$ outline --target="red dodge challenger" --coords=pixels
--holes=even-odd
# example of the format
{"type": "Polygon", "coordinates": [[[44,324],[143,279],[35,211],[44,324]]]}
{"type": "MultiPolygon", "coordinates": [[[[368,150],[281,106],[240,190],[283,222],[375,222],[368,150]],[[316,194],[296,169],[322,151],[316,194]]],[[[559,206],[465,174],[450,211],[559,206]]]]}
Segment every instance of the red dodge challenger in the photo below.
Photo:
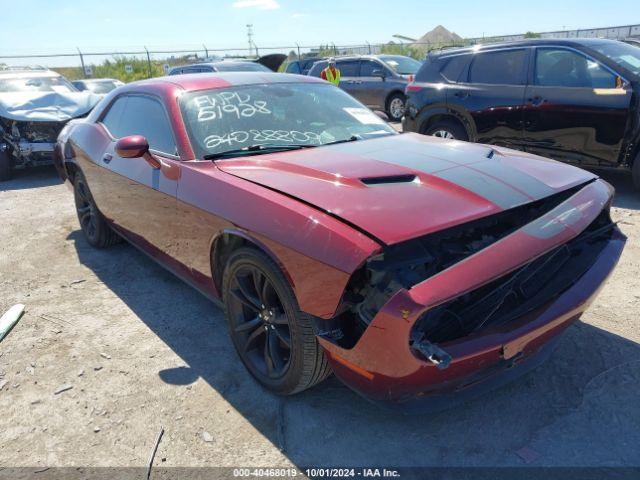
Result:
{"type": "Polygon", "coordinates": [[[505,382],[540,364],[549,354],[561,333],[580,317],[615,266],[626,240],[609,218],[613,189],[594,174],[557,162],[508,149],[397,132],[342,90],[316,78],[255,72],[175,76],[128,84],[109,93],[86,119],[71,122],[60,135],[56,149],[56,168],[73,189],[79,222],[89,244],[101,248],[126,239],[206,295],[223,303],[231,338],[246,369],[267,389],[280,394],[294,394],[315,385],[333,372],[347,385],[373,401],[406,408],[441,407],[505,382]]]}

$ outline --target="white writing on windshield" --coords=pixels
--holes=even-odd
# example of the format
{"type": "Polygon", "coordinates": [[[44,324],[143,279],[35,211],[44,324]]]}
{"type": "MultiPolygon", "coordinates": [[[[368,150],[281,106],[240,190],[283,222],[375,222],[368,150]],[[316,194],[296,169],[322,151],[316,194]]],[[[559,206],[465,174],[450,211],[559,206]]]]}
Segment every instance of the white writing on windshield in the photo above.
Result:
{"type": "Polygon", "coordinates": [[[226,91],[221,93],[197,96],[193,100],[198,112],[198,121],[203,122],[221,119],[225,116],[229,115],[238,119],[243,118],[249,118],[259,114],[271,114],[271,112],[267,107],[267,102],[263,100],[253,100],[249,94],[238,92],[230,92],[226,91]]]}

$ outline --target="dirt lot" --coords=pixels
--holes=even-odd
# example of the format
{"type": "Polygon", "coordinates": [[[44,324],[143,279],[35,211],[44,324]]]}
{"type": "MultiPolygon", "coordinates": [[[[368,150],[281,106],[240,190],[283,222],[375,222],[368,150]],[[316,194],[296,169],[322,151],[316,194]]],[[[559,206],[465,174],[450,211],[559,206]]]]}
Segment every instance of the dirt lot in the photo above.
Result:
{"type": "Polygon", "coordinates": [[[633,193],[628,178],[621,173],[604,176],[619,189],[613,215],[629,238],[621,263],[582,322],[570,328],[549,362],[505,388],[443,413],[414,417],[391,414],[365,402],[333,378],[313,390],[282,401],[260,389],[245,372],[230,344],[221,310],[127,244],[100,251],[90,248],[80,234],[70,191],[58,181],[51,168],[18,173],[16,179],[0,185],[0,312],[19,302],[28,308],[19,324],[0,345],[0,466],[144,466],[161,425],[166,431],[156,457],[156,465],[279,466],[295,465],[478,466],[566,465],[577,466],[640,466],[640,318],[640,194],[633,193]],[[56,395],[63,385],[72,388],[56,395]]]}

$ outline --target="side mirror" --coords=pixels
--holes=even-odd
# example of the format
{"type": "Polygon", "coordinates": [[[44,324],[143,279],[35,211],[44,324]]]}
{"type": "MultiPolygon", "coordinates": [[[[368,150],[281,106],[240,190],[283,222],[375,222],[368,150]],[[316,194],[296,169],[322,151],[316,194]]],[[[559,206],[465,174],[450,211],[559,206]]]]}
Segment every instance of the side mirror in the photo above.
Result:
{"type": "Polygon", "coordinates": [[[117,155],[123,158],[139,158],[149,151],[149,144],[145,137],[138,135],[134,135],[121,138],[116,142],[115,149],[117,155]]]}
{"type": "Polygon", "coordinates": [[[123,158],[138,158],[142,157],[154,168],[160,168],[161,164],[149,151],[149,145],[147,139],[140,135],[133,135],[118,139],[115,146],[115,151],[117,155],[123,158]]]}
{"type": "Polygon", "coordinates": [[[384,80],[386,77],[386,76],[385,72],[381,69],[374,69],[372,72],[372,76],[377,77],[378,77],[384,80]]]}
{"type": "Polygon", "coordinates": [[[624,82],[621,76],[616,76],[615,81],[615,88],[620,89],[624,88],[624,82]]]}

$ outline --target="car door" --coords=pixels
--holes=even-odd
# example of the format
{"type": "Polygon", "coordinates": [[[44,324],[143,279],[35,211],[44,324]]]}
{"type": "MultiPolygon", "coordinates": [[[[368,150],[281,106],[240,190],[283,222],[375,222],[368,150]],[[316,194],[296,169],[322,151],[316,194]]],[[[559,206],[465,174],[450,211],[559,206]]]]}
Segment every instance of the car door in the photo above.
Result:
{"type": "Polygon", "coordinates": [[[359,60],[355,59],[336,61],[336,66],[340,71],[340,82],[339,87],[341,88],[356,98],[361,101],[362,94],[361,83],[359,76],[359,60]]]}
{"type": "Polygon", "coordinates": [[[463,110],[472,118],[475,129],[471,136],[476,142],[502,145],[514,148],[522,148],[522,111],[524,100],[529,48],[523,47],[478,52],[473,55],[468,68],[463,74],[463,80],[447,90],[447,103],[463,110]]]}
{"type": "Polygon", "coordinates": [[[392,78],[393,74],[380,62],[373,60],[365,59],[360,62],[360,74],[359,74],[361,94],[359,100],[369,107],[373,108],[384,109],[387,89],[386,86],[386,78],[392,78]]]}
{"type": "Polygon", "coordinates": [[[527,150],[540,155],[595,165],[614,165],[618,160],[629,116],[632,91],[616,73],[584,53],[567,47],[551,47],[536,47],[532,63],[532,73],[526,95],[524,110],[524,139],[527,150]]]}
{"type": "Polygon", "coordinates": [[[163,251],[168,254],[172,244],[174,219],[176,204],[177,184],[180,174],[180,162],[176,154],[176,145],[168,117],[160,100],[152,96],[135,94],[119,96],[102,117],[100,122],[112,139],[99,162],[99,169],[93,169],[94,178],[88,178],[91,191],[101,212],[133,242],[149,251],[152,255],[163,251]],[[143,158],[122,158],[114,151],[117,139],[132,135],[143,135],[149,143],[151,153],[160,163],[160,168],[155,168],[143,158]]]}

